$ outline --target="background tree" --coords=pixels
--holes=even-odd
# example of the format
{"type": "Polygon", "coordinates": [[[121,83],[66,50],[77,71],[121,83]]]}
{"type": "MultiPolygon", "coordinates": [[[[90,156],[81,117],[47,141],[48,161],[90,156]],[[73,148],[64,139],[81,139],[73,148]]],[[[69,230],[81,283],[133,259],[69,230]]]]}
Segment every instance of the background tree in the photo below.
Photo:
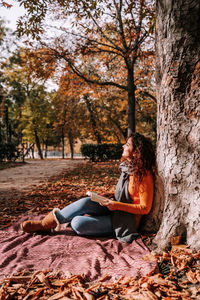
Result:
{"type": "Polygon", "coordinates": [[[27,34],[32,33],[32,36],[37,38],[40,33],[45,31],[41,24],[45,17],[48,11],[54,12],[57,18],[71,17],[70,27],[74,25],[74,29],[70,32],[69,28],[62,26],[60,36],[50,44],[46,43],[51,49],[56,57],[65,60],[76,74],[88,82],[104,86],[114,86],[126,91],[128,95],[128,126],[129,132],[135,131],[135,76],[134,74],[136,61],[148,53],[152,53],[152,44],[149,42],[148,48],[145,43],[150,41],[154,20],[154,11],[152,3],[148,0],[126,1],[121,0],[99,1],[54,1],[53,6],[51,5],[51,1],[36,2],[20,0],[19,1],[27,10],[28,14],[26,20],[21,18],[18,23],[18,30],[20,34],[27,34]],[[119,77],[117,73],[112,72],[113,65],[119,64],[123,70],[123,78],[119,77]],[[88,59],[92,57],[89,70],[85,73],[85,66],[79,63],[83,57],[88,65],[88,59]],[[110,72],[111,76],[107,76],[110,72]]]}
{"type": "Polygon", "coordinates": [[[81,121],[86,112],[83,108],[83,104],[80,100],[82,88],[82,81],[78,80],[72,71],[67,66],[59,79],[59,89],[55,94],[53,103],[54,103],[55,110],[56,116],[56,120],[53,125],[57,134],[61,138],[62,150],[62,156],[64,159],[65,153],[65,143],[67,140],[70,147],[71,157],[72,159],[74,155],[74,146],[78,137],[80,139],[82,135],[81,132],[81,128],[85,126],[85,122],[81,123],[81,121]]]}
{"type": "Polygon", "coordinates": [[[93,131],[95,137],[98,144],[101,144],[101,136],[97,128],[97,115],[95,107],[93,104],[93,103],[90,98],[89,95],[85,94],[84,96],[84,100],[88,111],[89,113],[90,121],[93,131]]]}
{"type": "MultiPolygon", "coordinates": [[[[82,119],[82,134],[79,138],[83,137],[83,131],[85,131],[85,137],[90,138],[98,142],[124,142],[127,134],[127,109],[126,92],[125,90],[121,90],[113,86],[101,86],[88,83],[84,80],[76,75],[70,68],[66,62],[58,65],[55,61],[52,50],[45,48],[41,48],[37,50],[29,50],[29,56],[36,61],[35,62],[33,67],[36,76],[45,76],[49,73],[48,69],[53,70],[53,74],[56,74],[56,81],[63,90],[67,91],[67,94],[84,101],[86,105],[86,111],[83,111],[81,106],[79,106],[82,111],[81,121],[82,119]],[[83,118],[83,114],[87,114],[85,118],[83,118]],[[56,73],[55,69],[59,70],[56,73]]],[[[137,97],[136,109],[137,123],[136,129],[143,133],[147,134],[155,140],[156,132],[155,128],[156,120],[156,100],[154,96],[155,83],[154,82],[154,55],[149,55],[148,53],[147,58],[143,57],[144,58],[136,63],[135,70],[135,79],[137,83],[136,95],[137,97]]],[[[123,78],[124,74],[124,69],[118,64],[112,66],[112,71],[109,75],[110,77],[112,73],[118,74],[116,76],[123,78]]],[[[85,69],[85,73],[91,71],[90,59],[88,57],[88,64],[84,57],[80,62],[85,69]]]]}
{"type": "MultiPolygon", "coordinates": [[[[84,80],[76,76],[66,64],[66,66],[59,82],[59,90],[56,98],[57,100],[55,105],[57,113],[56,129],[61,128],[57,131],[65,133],[64,127],[72,127],[75,132],[74,137],[79,138],[83,143],[90,139],[98,143],[102,142],[119,142],[119,138],[115,138],[116,133],[113,129],[113,121],[110,125],[111,109],[107,107],[109,102],[113,104],[112,106],[113,114],[116,119],[120,119],[119,112],[120,114],[119,100],[116,95],[115,104],[114,103],[113,88],[103,88],[86,83],[84,80]]],[[[123,120],[126,120],[123,115],[123,120]]]]}
{"type": "Polygon", "coordinates": [[[64,95],[58,91],[54,100],[54,101],[56,112],[57,119],[53,124],[56,134],[60,137],[61,141],[62,149],[62,158],[66,157],[65,156],[65,143],[67,139],[70,147],[71,157],[73,160],[74,152],[74,145],[76,140],[79,135],[79,123],[77,120],[77,101],[78,100],[73,97],[70,98],[65,95],[64,95]]]}
{"type": "Polygon", "coordinates": [[[51,98],[46,90],[45,82],[46,78],[42,80],[34,75],[34,66],[32,61],[21,48],[18,52],[12,54],[11,56],[3,65],[4,82],[7,89],[6,97],[6,101],[9,111],[9,121],[12,126],[11,134],[18,136],[18,144],[21,144],[22,151],[24,147],[24,143],[35,143],[38,149],[38,153],[41,158],[43,158],[41,143],[45,144],[47,147],[48,140],[53,133],[50,125],[52,122],[51,118],[52,112],[51,98]]]}
{"type": "MultiPolygon", "coordinates": [[[[131,123],[135,129],[135,95],[137,99],[136,103],[137,129],[143,132],[152,131],[153,118],[148,117],[155,112],[155,104],[150,103],[152,99],[151,90],[146,91],[150,85],[145,85],[150,75],[148,57],[152,62],[153,46],[151,42],[154,17],[154,12],[150,1],[138,1],[134,3],[127,1],[112,1],[108,3],[104,1],[94,2],[92,7],[85,1],[78,1],[75,6],[73,1],[57,2],[57,8],[54,4],[54,15],[60,16],[73,19],[74,30],[69,31],[66,27],[61,26],[59,37],[45,42],[45,34],[41,44],[46,46],[25,54],[27,74],[31,74],[32,78],[46,79],[53,75],[55,71],[61,72],[62,68],[66,69],[66,62],[76,76],[86,82],[79,98],[89,96],[85,102],[87,109],[86,114],[91,123],[85,121],[84,130],[88,137],[92,136],[99,142],[115,141],[122,142],[126,136],[126,124],[128,117],[132,115],[131,123]],[[128,98],[132,104],[127,107],[127,94],[132,96],[128,98]],[[145,66],[144,74],[140,71],[145,66]],[[129,81],[132,75],[134,80],[129,81]],[[128,67],[132,68],[130,73],[128,67]],[[66,46],[66,37],[68,42],[66,46]]],[[[51,5],[45,6],[45,1],[36,9],[38,3],[22,1],[33,18],[27,23],[19,23],[19,27],[24,24],[24,32],[21,26],[21,33],[30,32],[28,26],[34,26],[34,34],[38,34],[40,30],[40,21],[45,17],[47,10],[53,10],[51,5]]]]}
{"type": "Polygon", "coordinates": [[[38,153],[40,158],[43,159],[43,154],[41,145],[44,144],[47,152],[48,142],[51,134],[56,134],[52,130],[51,126],[52,122],[50,118],[52,109],[52,105],[49,101],[48,93],[43,85],[34,85],[34,88],[31,88],[23,108],[22,116],[23,120],[26,124],[26,125],[23,131],[23,141],[34,141],[37,147],[38,153]]]}
{"type": "Polygon", "coordinates": [[[6,27],[4,20],[0,19],[0,48],[1,52],[0,65],[1,69],[0,74],[0,160],[7,159],[12,159],[16,158],[17,152],[16,148],[20,141],[19,134],[13,130],[17,127],[17,122],[12,114],[11,116],[13,102],[8,98],[9,90],[7,84],[7,77],[4,72],[5,62],[7,59],[7,57],[12,55],[12,51],[16,48],[17,44],[15,40],[16,40],[16,36],[6,27]]]}
{"type": "MultiPolygon", "coordinates": [[[[76,118],[76,124],[80,126],[81,130],[79,130],[79,138],[84,142],[89,139],[90,139],[98,143],[105,142],[119,142],[124,140],[126,134],[127,118],[126,119],[127,104],[124,100],[125,92],[119,93],[118,89],[114,87],[103,87],[89,83],[88,83],[74,73],[66,63],[60,82],[60,88],[70,97],[75,97],[78,105],[74,118],[76,118]],[[121,129],[123,125],[125,129],[121,129]]],[[[90,66],[85,65],[86,69],[90,66]]]]}
{"type": "MultiPolygon", "coordinates": [[[[154,242],[161,248],[164,248],[169,245],[170,237],[179,235],[187,244],[193,248],[200,249],[200,212],[199,208],[200,190],[200,174],[199,170],[200,152],[200,120],[199,115],[200,99],[200,3],[198,0],[190,1],[185,0],[177,1],[158,0],[156,4],[156,13],[157,41],[156,43],[157,55],[156,63],[157,71],[158,125],[157,158],[159,181],[163,184],[164,190],[158,186],[157,197],[157,204],[160,202],[164,206],[162,222],[154,242]]],[[[158,217],[154,215],[155,220],[158,217]]]]}

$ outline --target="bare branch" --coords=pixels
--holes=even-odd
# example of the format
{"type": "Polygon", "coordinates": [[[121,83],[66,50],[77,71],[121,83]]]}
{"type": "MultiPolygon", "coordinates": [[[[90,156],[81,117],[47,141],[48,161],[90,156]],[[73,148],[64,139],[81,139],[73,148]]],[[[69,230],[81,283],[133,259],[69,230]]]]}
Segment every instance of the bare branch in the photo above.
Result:
{"type": "Polygon", "coordinates": [[[85,51],[86,54],[91,53],[95,53],[93,54],[98,53],[107,53],[114,54],[116,56],[121,56],[123,58],[125,57],[121,54],[117,52],[109,50],[103,49],[96,47],[97,48],[93,48],[93,50],[90,49],[85,51]]]}
{"type": "MultiPolygon", "coordinates": [[[[133,12],[131,11],[130,10],[131,17],[133,18],[131,18],[135,28],[136,28],[136,25],[133,12]]],[[[125,0],[125,1],[128,7],[129,4],[127,0],[125,0]]]]}
{"type": "MultiPolygon", "coordinates": [[[[141,38],[139,40],[139,36],[137,37],[134,45],[131,51],[132,52],[134,51],[136,53],[138,49],[140,44],[142,43],[146,36],[147,36],[148,33],[145,29],[145,32],[141,38]]],[[[133,55],[132,62],[130,63],[134,64],[136,59],[135,55],[133,55]]]]}
{"type": "Polygon", "coordinates": [[[117,5],[115,0],[114,1],[114,3],[116,8],[118,19],[117,17],[119,24],[119,28],[121,41],[123,46],[126,52],[128,49],[124,33],[124,29],[121,15],[122,5],[122,0],[120,0],[120,5],[118,8],[118,3],[117,5]]]}
{"type": "Polygon", "coordinates": [[[110,38],[106,35],[105,34],[102,30],[102,29],[93,17],[91,17],[93,21],[101,33],[102,36],[114,46],[114,48],[123,53],[123,49],[115,44],[110,38]]]}
{"type": "MultiPolygon", "coordinates": [[[[144,3],[143,1],[139,2],[141,3],[140,10],[139,15],[140,13],[139,22],[138,26],[136,26],[137,35],[136,40],[134,44],[135,44],[132,50],[133,51],[134,49],[135,53],[136,53],[141,42],[142,42],[143,38],[141,39],[140,39],[141,27],[142,29],[143,13],[143,9],[144,3]],[[139,38],[140,40],[140,41],[139,43],[139,38]]],[[[136,59],[135,54],[132,59],[132,62],[131,62],[133,65],[136,59]]]]}
{"type": "MultiPolygon", "coordinates": [[[[116,47],[112,46],[112,45],[100,42],[98,40],[94,40],[89,38],[85,36],[79,35],[81,34],[77,34],[70,32],[66,31],[62,28],[59,28],[66,33],[71,35],[74,36],[85,39],[87,41],[91,43],[91,44],[95,44],[111,48],[115,50],[116,50],[116,47]]],[[[52,26],[50,27],[54,27],[54,28],[56,27],[52,26]]],[[[120,50],[120,52],[124,52],[122,51],[120,50]]],[[[120,53],[118,54],[122,56],[120,53]]],[[[110,52],[109,49],[108,52],[110,52]]],[[[115,53],[117,53],[116,51],[115,53]]]]}

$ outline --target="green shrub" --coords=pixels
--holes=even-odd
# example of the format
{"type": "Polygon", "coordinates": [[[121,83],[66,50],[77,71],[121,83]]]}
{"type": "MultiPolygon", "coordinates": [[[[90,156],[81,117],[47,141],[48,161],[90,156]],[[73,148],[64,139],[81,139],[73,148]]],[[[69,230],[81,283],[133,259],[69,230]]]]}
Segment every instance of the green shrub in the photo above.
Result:
{"type": "Polygon", "coordinates": [[[89,158],[92,161],[103,161],[111,159],[120,159],[122,154],[122,144],[82,144],[81,148],[81,152],[82,154],[85,158],[89,158]]]}

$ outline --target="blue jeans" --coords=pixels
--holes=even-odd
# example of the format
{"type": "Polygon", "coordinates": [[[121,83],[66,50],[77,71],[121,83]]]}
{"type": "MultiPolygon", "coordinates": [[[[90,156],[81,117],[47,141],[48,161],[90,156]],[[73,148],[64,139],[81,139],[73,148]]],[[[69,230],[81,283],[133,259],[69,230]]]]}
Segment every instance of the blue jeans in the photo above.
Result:
{"type": "Polygon", "coordinates": [[[67,206],[61,210],[55,213],[58,220],[60,224],[71,222],[71,226],[74,231],[79,235],[103,236],[114,236],[114,231],[112,227],[112,216],[110,210],[106,207],[101,206],[99,203],[92,201],[90,197],[86,197],[76,201],[67,206]]]}

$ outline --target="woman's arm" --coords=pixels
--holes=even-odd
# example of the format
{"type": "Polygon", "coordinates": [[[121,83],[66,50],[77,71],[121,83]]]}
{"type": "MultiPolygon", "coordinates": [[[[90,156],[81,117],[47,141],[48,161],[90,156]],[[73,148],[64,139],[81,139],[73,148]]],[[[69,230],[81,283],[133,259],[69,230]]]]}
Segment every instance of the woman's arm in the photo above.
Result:
{"type": "MultiPolygon", "coordinates": [[[[139,194],[140,204],[132,204],[115,201],[110,201],[110,204],[106,205],[110,210],[120,210],[128,212],[133,214],[137,214],[141,215],[149,213],[151,209],[153,198],[153,188],[154,186],[153,181],[153,177],[150,173],[145,176],[139,186],[139,194]]],[[[134,181],[133,176],[129,176],[129,187],[128,189],[131,197],[133,200],[134,192],[134,181]]]]}

